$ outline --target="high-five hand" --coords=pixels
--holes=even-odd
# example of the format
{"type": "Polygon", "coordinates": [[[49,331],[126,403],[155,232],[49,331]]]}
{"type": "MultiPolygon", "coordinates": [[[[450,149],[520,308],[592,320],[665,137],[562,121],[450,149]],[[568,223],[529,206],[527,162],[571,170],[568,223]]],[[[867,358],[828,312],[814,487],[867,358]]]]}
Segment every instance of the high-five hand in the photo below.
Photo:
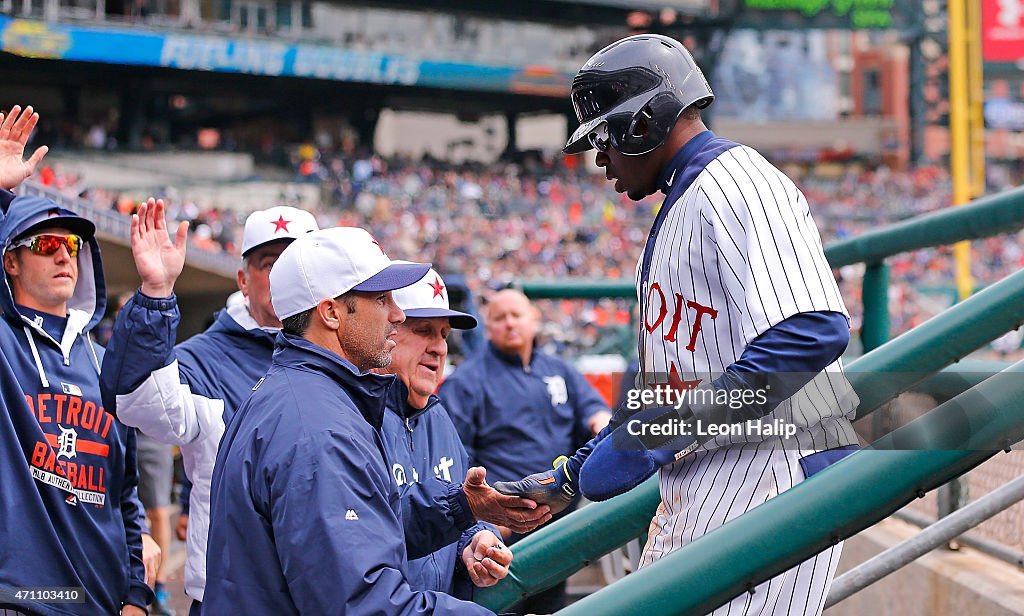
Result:
{"type": "Polygon", "coordinates": [[[174,283],[183,270],[185,258],[188,223],[183,221],[178,225],[173,242],[168,235],[164,201],[151,198],[141,205],[137,213],[132,215],[131,230],[131,247],[137,270],[142,281],[141,291],[145,295],[156,298],[168,297],[173,293],[174,283]]]}
{"type": "Polygon", "coordinates": [[[37,148],[28,160],[23,161],[25,146],[40,117],[31,106],[25,108],[23,114],[20,106],[15,105],[7,115],[0,113],[0,188],[11,189],[30,176],[48,151],[48,147],[44,145],[37,148]]]}

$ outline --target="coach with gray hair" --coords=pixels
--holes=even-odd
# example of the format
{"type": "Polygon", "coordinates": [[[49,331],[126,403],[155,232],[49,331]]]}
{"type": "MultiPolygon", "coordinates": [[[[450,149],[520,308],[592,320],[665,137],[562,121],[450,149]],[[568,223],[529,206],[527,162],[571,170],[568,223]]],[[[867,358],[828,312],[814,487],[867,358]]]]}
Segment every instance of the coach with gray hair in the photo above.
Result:
{"type": "Polygon", "coordinates": [[[410,589],[398,491],[390,477],[380,432],[384,413],[384,395],[395,379],[369,371],[389,365],[396,331],[405,318],[390,292],[416,282],[428,271],[428,264],[393,264],[378,243],[362,228],[334,228],[311,233],[294,241],[280,256],[269,278],[274,309],[283,322],[270,369],[230,421],[222,440],[213,476],[207,586],[202,612],[210,614],[431,614],[435,613],[490,614],[485,608],[436,592],[417,592],[410,589]]]}

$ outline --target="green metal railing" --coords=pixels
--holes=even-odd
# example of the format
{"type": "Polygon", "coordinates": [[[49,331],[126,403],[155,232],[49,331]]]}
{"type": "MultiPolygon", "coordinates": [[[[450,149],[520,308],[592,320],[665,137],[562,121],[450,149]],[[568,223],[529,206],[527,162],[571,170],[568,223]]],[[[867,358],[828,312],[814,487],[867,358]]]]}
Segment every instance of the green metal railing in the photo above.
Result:
{"type": "MultiPolygon", "coordinates": [[[[851,362],[846,369],[847,376],[861,400],[858,410],[858,418],[876,410],[893,398],[974,350],[1024,322],[1024,270],[1002,280],[877,349],[851,362]],[[935,340],[940,340],[943,348],[936,350],[935,340]]],[[[638,495],[627,502],[622,497],[591,505],[531,535],[516,545],[512,572],[501,584],[477,593],[478,601],[493,609],[504,609],[521,598],[544,590],[637,536],[647,526],[660,499],[656,480],[650,480],[627,495],[638,495]],[[602,522],[605,516],[616,521],[614,525],[602,522]],[[574,541],[563,541],[563,533],[574,537],[574,541]]]]}
{"type": "Polygon", "coordinates": [[[893,340],[851,362],[845,372],[861,399],[857,414],[858,419],[869,413],[939,370],[950,365],[1007,332],[1024,325],[1024,269],[988,287],[893,340]],[[884,375],[883,383],[879,385],[875,382],[878,375],[884,375]]]}
{"type": "Polygon", "coordinates": [[[993,375],[1006,369],[1010,364],[1004,361],[965,359],[937,373],[914,387],[912,391],[927,394],[941,402],[948,400],[979,384],[993,375]]]}
{"type": "Polygon", "coordinates": [[[889,274],[885,259],[895,254],[967,240],[979,239],[1016,230],[1024,226],[1024,187],[976,200],[968,205],[946,209],[914,218],[829,246],[824,253],[833,268],[864,262],[866,267],[862,282],[863,314],[861,340],[865,352],[878,347],[889,338],[889,315],[888,298],[889,274]]]}
{"type": "MultiPolygon", "coordinates": [[[[1024,226],[1024,189],[1017,189],[964,206],[920,217],[826,248],[826,255],[833,268],[865,261],[863,346],[868,353],[848,366],[847,373],[861,399],[857,417],[863,417],[889,400],[986,343],[1024,323],[1024,271],[1014,274],[885,345],[888,335],[888,271],[884,258],[906,251],[1007,232],[1024,226]]],[[[635,538],[646,527],[659,500],[657,481],[650,480],[629,494],[607,502],[594,504],[527,538],[516,546],[512,574],[501,584],[478,594],[478,601],[494,609],[504,608],[522,597],[544,590],[606,553],[635,538]],[[615,525],[606,525],[605,518],[615,519],[615,525]],[[562,532],[572,540],[563,542],[562,532]]],[[[564,281],[528,281],[521,286],[530,297],[634,297],[633,281],[605,281],[598,290],[588,283],[568,284],[564,281]]],[[[931,469],[931,478],[948,477],[931,486],[935,487],[971,468],[985,458],[936,456],[917,461],[931,469]]],[[[978,375],[945,374],[930,378],[921,386],[957,392],[982,380],[978,375]]],[[[687,608],[706,612],[743,590],[742,584],[737,591],[730,585],[723,599],[714,593],[687,608]]],[[[634,593],[623,589],[621,609],[635,608],[634,593]]],[[[805,489],[798,494],[822,507],[835,504],[815,497],[805,489]]],[[[864,469],[870,476],[872,467],[891,474],[890,460],[864,469]]],[[[827,543],[793,561],[779,572],[825,547],[827,543]]],[[[736,539],[716,531],[719,543],[736,539]]],[[[1007,426],[1003,437],[1015,434],[1016,425],[1007,426]]],[[[679,594],[671,593],[671,606],[679,606],[679,594]]],[[[863,451],[843,463],[866,459],[863,451]]],[[[702,571],[715,570],[714,566],[701,561],[702,571]]],[[[766,566],[750,570],[759,575],[770,569],[766,566]]],[[[989,395],[985,382],[976,390],[989,395]]],[[[935,452],[888,452],[925,455],[935,452]]],[[[652,591],[646,587],[641,591],[646,598],[652,591]]],[[[873,509],[866,509],[861,517],[872,515],[873,509]]],[[[897,432],[906,435],[909,425],[897,432]]]]}
{"type": "MultiPolygon", "coordinates": [[[[707,551],[732,549],[731,557],[742,560],[752,552],[762,553],[765,542],[776,546],[778,536],[792,537],[798,519],[801,536],[811,523],[819,531],[815,538],[804,538],[799,553],[770,571],[754,567],[697,605],[681,604],[679,595],[673,594],[663,614],[704,613],[743,591],[801,561],[839,539],[846,538],[884,518],[909,501],[961,474],[1024,436],[1024,398],[1021,394],[1023,363],[965,393],[918,420],[877,441],[871,448],[844,461],[840,471],[822,471],[827,480],[816,478],[798,486],[801,492],[785,491],[786,500],[772,499],[773,508],[745,526],[744,534],[727,544],[702,542],[699,554],[683,553],[698,569],[696,581],[704,594],[706,571],[737,571],[735,566],[704,560],[707,551]],[[764,526],[765,518],[785,520],[783,530],[764,526]],[[893,469],[899,469],[900,485],[890,483],[893,469]],[[832,485],[832,491],[812,492],[810,486],[822,487],[832,485]],[[1009,400],[1016,404],[1012,412],[1002,405],[1009,400]],[[915,451],[929,446],[944,451],[915,451]],[[850,495],[859,506],[851,510],[850,495]],[[800,506],[795,512],[787,504],[800,506]],[[911,450],[893,451],[896,446],[911,450]],[[765,533],[753,539],[750,534],[765,533]]],[[[509,578],[497,586],[478,593],[477,602],[500,611],[524,597],[554,585],[602,555],[631,540],[646,528],[660,500],[657,479],[651,479],[627,494],[607,502],[591,504],[563,520],[532,535],[515,547],[516,557],[509,578]]],[[[631,589],[619,582],[614,593],[624,597],[644,597],[644,616],[650,616],[649,588],[631,589]]],[[[673,582],[672,588],[687,588],[684,582],[673,582]]],[[[633,613],[609,608],[607,614],[633,613]]],[[[597,598],[604,611],[606,595],[597,598]]]]}
{"type": "Polygon", "coordinates": [[[519,282],[518,286],[523,293],[534,299],[576,299],[627,298],[636,299],[636,286],[634,281],[625,279],[619,280],[556,280],[536,279],[519,282]]]}
{"type": "Polygon", "coordinates": [[[914,499],[964,473],[1024,437],[1024,362],[1019,363],[880,439],[869,448],[851,456],[613,585],[589,596],[557,613],[566,616],[642,613],[646,616],[675,616],[706,613],[832,545],[880,521],[914,499]]]}
{"type": "Polygon", "coordinates": [[[947,208],[899,222],[854,238],[833,244],[825,249],[826,257],[832,267],[836,268],[857,263],[878,263],[895,254],[943,245],[950,245],[960,241],[979,239],[1015,230],[1024,226],[1024,186],[994,195],[981,198],[963,206],[947,208]]]}

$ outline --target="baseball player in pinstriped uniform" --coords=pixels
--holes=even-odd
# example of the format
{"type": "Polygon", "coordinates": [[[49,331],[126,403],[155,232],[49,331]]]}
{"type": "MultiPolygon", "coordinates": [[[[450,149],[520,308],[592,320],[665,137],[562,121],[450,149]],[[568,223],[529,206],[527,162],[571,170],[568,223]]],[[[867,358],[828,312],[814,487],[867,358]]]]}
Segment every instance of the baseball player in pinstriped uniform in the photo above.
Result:
{"type": "MultiPolygon", "coordinates": [[[[636,201],[660,190],[665,196],[638,264],[636,280],[642,318],[639,339],[641,366],[634,404],[619,409],[610,426],[558,468],[495,488],[553,504],[579,489],[592,500],[603,500],[631,489],[660,469],[661,501],[640,564],[645,566],[785,490],[857,448],[851,422],[858,400],[842,373],[840,357],[849,342],[849,319],[804,198],[792,182],[754,150],[714,135],[702,123],[699,112],[715,97],[687,50],[675,40],[655,35],[636,35],[611,44],[593,56],[573,79],[572,100],[581,124],[564,149],[568,154],[597,149],[597,162],[618,190],[636,201]],[[685,426],[662,437],[646,427],[685,426]],[[640,394],[646,390],[670,396],[646,400],[640,394]]],[[[716,609],[715,616],[755,614],[820,614],[842,549],[840,543],[716,609]]]]}

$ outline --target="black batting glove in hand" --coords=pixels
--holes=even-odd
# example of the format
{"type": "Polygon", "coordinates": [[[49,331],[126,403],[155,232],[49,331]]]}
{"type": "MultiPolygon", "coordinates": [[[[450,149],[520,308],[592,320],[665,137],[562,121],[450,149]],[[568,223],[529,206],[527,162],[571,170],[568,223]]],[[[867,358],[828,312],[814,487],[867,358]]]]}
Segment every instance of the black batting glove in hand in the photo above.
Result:
{"type": "Polygon", "coordinates": [[[551,514],[548,507],[530,500],[500,493],[486,482],[486,470],[482,467],[473,467],[468,470],[463,486],[463,492],[466,497],[473,515],[478,520],[506,527],[517,533],[527,533],[550,520],[551,514]]]}
{"type": "Polygon", "coordinates": [[[521,480],[513,482],[496,482],[493,487],[503,494],[517,496],[535,501],[538,505],[549,505],[551,515],[559,513],[571,505],[578,495],[577,478],[573,477],[566,465],[567,460],[566,456],[561,456],[553,462],[554,469],[548,471],[531,475],[521,480]]]}

